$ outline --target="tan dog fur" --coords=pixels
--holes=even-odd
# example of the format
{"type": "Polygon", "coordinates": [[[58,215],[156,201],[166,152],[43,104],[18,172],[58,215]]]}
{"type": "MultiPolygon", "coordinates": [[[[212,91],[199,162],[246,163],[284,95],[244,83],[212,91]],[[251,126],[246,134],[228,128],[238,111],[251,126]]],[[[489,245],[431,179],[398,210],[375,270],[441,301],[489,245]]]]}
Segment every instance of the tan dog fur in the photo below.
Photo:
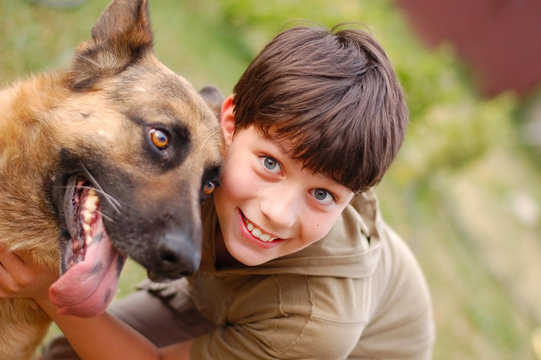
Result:
{"type": "MultiPolygon", "coordinates": [[[[146,0],[117,0],[110,4],[92,30],[92,40],[82,44],[77,51],[71,69],[48,74],[39,74],[0,91],[0,240],[28,263],[42,264],[61,273],[67,270],[60,259],[71,244],[65,238],[66,229],[59,193],[72,173],[92,173],[91,186],[102,187],[98,192],[106,230],[115,246],[123,256],[130,256],[147,268],[155,278],[174,277],[194,270],[192,264],[185,265],[173,255],[172,264],[163,265],[160,256],[170,259],[152,246],[183,231],[183,240],[193,247],[194,256],[186,261],[198,264],[201,228],[199,214],[202,186],[216,176],[221,157],[222,141],[219,124],[203,100],[187,81],[175,74],[158,61],[152,50],[152,37],[146,0]],[[149,147],[147,127],[171,129],[169,153],[149,147]],[[177,127],[184,138],[177,141],[177,127]]],[[[0,299],[0,360],[21,360],[30,358],[47,330],[50,319],[29,299],[0,299]]]]}

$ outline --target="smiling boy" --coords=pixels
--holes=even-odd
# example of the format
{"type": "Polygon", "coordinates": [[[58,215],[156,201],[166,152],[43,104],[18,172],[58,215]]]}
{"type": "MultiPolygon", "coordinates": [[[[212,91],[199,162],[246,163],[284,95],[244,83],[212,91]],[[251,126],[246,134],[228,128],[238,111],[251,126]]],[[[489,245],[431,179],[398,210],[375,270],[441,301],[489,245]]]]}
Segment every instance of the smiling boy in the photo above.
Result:
{"type": "MultiPolygon", "coordinates": [[[[282,32],[255,58],[223,105],[220,118],[227,148],[219,184],[213,195],[202,207],[204,234],[201,266],[195,274],[169,285],[149,285],[150,291],[139,291],[114,305],[111,313],[88,319],[58,315],[44,290],[50,279],[34,269],[29,269],[14,255],[0,250],[0,296],[31,296],[60,327],[82,359],[428,359],[431,355],[434,336],[430,298],[422,272],[407,246],[381,219],[371,187],[378,183],[395,157],[404,137],[408,115],[401,87],[384,52],[374,39],[364,31],[340,27],[329,30],[313,27],[297,27],[282,32]],[[30,273],[32,280],[20,285],[9,274],[30,273]]],[[[43,355],[44,359],[76,359],[64,340],[57,340],[43,355]]]]}
{"type": "Polygon", "coordinates": [[[234,127],[234,116],[229,114],[229,103],[225,108],[225,115],[228,119],[221,121],[225,128],[226,141],[230,146],[223,166],[225,170],[221,179],[221,188],[215,193],[214,200],[217,214],[220,221],[220,232],[219,239],[224,241],[227,251],[222,255],[229,256],[246,265],[251,266],[259,265],[282,256],[290,254],[302,249],[323,237],[330,229],[344,208],[353,197],[353,192],[345,186],[322,174],[315,174],[303,167],[301,162],[290,159],[286,150],[270,138],[264,137],[258,129],[252,125],[234,135],[226,129],[234,127]]]}

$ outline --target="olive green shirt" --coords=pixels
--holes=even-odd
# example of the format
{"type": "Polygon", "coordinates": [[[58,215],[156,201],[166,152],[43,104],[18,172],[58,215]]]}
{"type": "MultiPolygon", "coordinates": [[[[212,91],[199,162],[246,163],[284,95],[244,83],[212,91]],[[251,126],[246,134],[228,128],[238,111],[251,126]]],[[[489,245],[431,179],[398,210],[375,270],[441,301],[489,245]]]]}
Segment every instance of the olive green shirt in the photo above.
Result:
{"type": "Polygon", "coordinates": [[[191,296],[198,310],[217,325],[216,331],[195,340],[191,352],[191,359],[219,360],[240,359],[316,359],[327,360],[350,359],[430,359],[434,338],[431,301],[424,277],[414,257],[404,242],[381,220],[374,192],[368,191],[355,197],[326,237],[302,250],[258,266],[237,266],[216,270],[213,234],[217,225],[217,217],[211,200],[202,208],[203,226],[207,231],[203,241],[203,256],[200,270],[189,278],[191,296]]]}

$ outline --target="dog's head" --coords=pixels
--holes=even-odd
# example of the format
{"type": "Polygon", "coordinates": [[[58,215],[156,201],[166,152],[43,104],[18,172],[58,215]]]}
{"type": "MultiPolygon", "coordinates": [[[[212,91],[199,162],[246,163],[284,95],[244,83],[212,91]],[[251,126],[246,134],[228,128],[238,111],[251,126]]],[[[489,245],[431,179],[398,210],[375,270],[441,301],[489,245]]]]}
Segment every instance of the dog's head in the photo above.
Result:
{"type": "MultiPolygon", "coordinates": [[[[58,164],[51,188],[61,230],[62,277],[51,288],[51,298],[64,312],[79,315],[92,315],[102,310],[112,297],[125,256],[130,256],[146,268],[152,279],[177,278],[196,270],[200,263],[201,237],[200,203],[214,190],[219,172],[223,144],[219,122],[201,97],[188,82],[165,67],[153,54],[147,1],[143,0],[115,0],[109,5],[92,30],[92,40],[79,46],[70,74],[65,78],[72,93],[69,99],[54,109],[57,139],[53,141],[59,148],[58,164]]],[[[210,90],[211,97],[217,90],[210,90]]]]}

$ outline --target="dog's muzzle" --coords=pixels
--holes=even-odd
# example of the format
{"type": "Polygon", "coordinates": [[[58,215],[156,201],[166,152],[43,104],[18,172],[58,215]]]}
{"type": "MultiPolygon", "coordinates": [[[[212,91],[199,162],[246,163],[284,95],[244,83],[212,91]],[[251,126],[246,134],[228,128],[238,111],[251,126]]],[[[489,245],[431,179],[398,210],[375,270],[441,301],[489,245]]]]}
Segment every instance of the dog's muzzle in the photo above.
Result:
{"type": "Polygon", "coordinates": [[[200,241],[194,241],[194,237],[182,231],[175,231],[163,235],[159,240],[156,247],[154,266],[148,268],[148,277],[154,281],[163,281],[169,279],[176,279],[193,273],[199,268],[201,257],[201,246],[200,241]]]}

